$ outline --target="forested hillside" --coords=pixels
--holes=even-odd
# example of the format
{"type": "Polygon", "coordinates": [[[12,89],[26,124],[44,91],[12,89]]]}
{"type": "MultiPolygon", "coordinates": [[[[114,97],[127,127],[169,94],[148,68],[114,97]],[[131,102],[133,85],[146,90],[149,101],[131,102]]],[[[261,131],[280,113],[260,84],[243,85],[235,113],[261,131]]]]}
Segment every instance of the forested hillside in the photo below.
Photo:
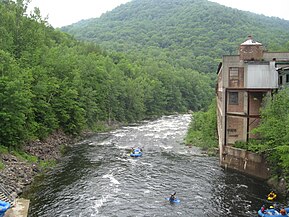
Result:
{"type": "Polygon", "coordinates": [[[101,130],[106,123],[117,122],[133,122],[149,117],[178,112],[196,111],[207,107],[213,95],[213,84],[211,78],[192,69],[176,68],[166,62],[148,60],[145,65],[127,58],[125,54],[106,51],[96,44],[87,42],[79,42],[67,34],[53,29],[40,15],[40,10],[35,10],[34,14],[28,16],[26,11],[27,5],[26,1],[0,0],[0,139],[0,144],[10,148],[20,148],[25,142],[44,138],[60,128],[67,133],[75,135],[85,130],[101,130]]]}
{"type": "Polygon", "coordinates": [[[278,18],[272,18],[230,8],[205,0],[134,0],[124,5],[122,5],[98,18],[86,20],[77,23],[60,29],[74,35],[79,39],[84,40],[89,40],[99,44],[110,50],[124,52],[130,54],[133,59],[144,60],[153,58],[157,61],[164,61],[174,66],[179,67],[188,68],[202,72],[211,73],[216,71],[218,63],[223,55],[236,53],[239,44],[246,40],[248,35],[252,35],[256,40],[260,42],[270,51],[282,50],[284,44],[289,41],[289,22],[278,18]]]}

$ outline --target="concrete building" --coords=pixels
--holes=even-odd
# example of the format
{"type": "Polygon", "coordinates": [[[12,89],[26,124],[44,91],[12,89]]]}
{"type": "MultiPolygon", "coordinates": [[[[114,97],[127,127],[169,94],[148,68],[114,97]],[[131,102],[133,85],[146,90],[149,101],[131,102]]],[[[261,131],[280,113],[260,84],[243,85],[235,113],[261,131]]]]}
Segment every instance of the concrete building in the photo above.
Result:
{"type": "Polygon", "coordinates": [[[226,147],[229,147],[238,141],[242,141],[247,142],[250,138],[254,138],[257,136],[251,133],[252,129],[256,128],[260,121],[260,108],[262,104],[263,97],[268,94],[272,94],[276,90],[281,87],[289,84],[289,53],[279,52],[266,52],[261,43],[254,41],[250,35],[247,40],[239,46],[239,51],[238,55],[227,55],[223,56],[222,61],[219,65],[218,70],[218,78],[216,90],[217,98],[217,110],[218,128],[219,144],[220,158],[221,166],[225,159],[227,152],[226,147]]]}

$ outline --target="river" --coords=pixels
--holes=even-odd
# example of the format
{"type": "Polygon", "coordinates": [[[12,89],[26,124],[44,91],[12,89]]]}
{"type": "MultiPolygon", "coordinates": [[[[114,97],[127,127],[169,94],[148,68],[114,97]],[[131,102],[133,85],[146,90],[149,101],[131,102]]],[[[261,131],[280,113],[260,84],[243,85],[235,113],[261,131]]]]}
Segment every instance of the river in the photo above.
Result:
{"type": "Polygon", "coordinates": [[[174,115],[165,117],[152,121],[147,121],[126,127],[107,133],[98,134],[76,144],[69,148],[62,161],[50,172],[43,177],[36,180],[29,193],[30,204],[29,217],[69,217],[88,217],[92,216],[107,217],[150,217],[155,216],[214,217],[257,216],[257,211],[265,201],[265,196],[271,189],[261,181],[233,171],[228,171],[219,166],[217,157],[205,156],[199,148],[185,146],[183,142],[191,119],[191,115],[174,115]],[[139,158],[130,158],[129,153],[130,147],[143,147],[143,156],[139,158]],[[177,191],[177,197],[182,201],[178,204],[170,204],[165,198],[177,191]]]}

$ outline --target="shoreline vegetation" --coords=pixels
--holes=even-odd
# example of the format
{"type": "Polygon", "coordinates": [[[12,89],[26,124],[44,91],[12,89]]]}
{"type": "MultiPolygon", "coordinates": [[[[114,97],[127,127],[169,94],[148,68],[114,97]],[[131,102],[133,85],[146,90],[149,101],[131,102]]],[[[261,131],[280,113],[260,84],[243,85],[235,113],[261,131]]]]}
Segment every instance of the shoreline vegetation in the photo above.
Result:
{"type": "Polygon", "coordinates": [[[5,196],[12,202],[23,193],[24,189],[32,183],[34,179],[38,174],[45,173],[45,170],[54,166],[61,158],[63,152],[68,145],[75,143],[78,140],[69,136],[60,131],[58,131],[51,135],[43,141],[38,140],[27,144],[23,147],[23,151],[9,151],[2,146],[0,149],[0,165],[1,163],[0,172],[0,177],[1,185],[0,191],[4,191],[5,196]]]}
{"type": "Polygon", "coordinates": [[[87,131],[78,136],[69,135],[60,130],[56,131],[45,139],[33,141],[28,143],[23,146],[22,150],[9,150],[4,146],[0,146],[0,192],[4,193],[7,198],[13,203],[13,201],[24,193],[26,189],[30,187],[34,180],[37,176],[45,174],[48,170],[53,169],[56,164],[60,161],[67,148],[81,140],[98,133],[105,132],[121,127],[124,124],[116,123],[112,123],[108,124],[104,124],[101,130],[93,132],[94,131],[87,131]]]}
{"type": "Polygon", "coordinates": [[[189,127],[185,140],[185,143],[189,146],[197,146],[201,148],[209,155],[216,155],[216,149],[218,149],[217,125],[216,108],[216,100],[214,99],[211,103],[207,111],[200,111],[192,113],[192,120],[189,127]]]}

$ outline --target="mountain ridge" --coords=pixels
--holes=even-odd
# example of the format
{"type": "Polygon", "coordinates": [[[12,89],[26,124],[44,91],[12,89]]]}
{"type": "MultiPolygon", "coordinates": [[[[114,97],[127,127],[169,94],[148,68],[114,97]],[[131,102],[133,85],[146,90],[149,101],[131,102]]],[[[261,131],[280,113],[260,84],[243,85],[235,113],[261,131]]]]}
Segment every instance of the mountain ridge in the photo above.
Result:
{"type": "Polygon", "coordinates": [[[244,41],[248,35],[253,35],[256,40],[260,42],[269,50],[280,50],[284,44],[288,42],[289,34],[289,22],[283,19],[261,15],[224,6],[217,3],[204,0],[134,0],[116,8],[113,10],[104,14],[99,18],[94,18],[61,28],[61,30],[70,34],[74,35],[77,39],[93,41],[109,50],[142,56],[146,53],[152,54],[156,58],[166,59],[160,55],[152,53],[163,53],[173,65],[179,65],[185,68],[191,68],[199,71],[212,72],[212,67],[216,67],[222,55],[236,54],[238,45],[244,41]],[[198,66],[210,61],[210,66],[204,70],[198,66]],[[195,63],[189,63],[190,60],[195,63]]]}

